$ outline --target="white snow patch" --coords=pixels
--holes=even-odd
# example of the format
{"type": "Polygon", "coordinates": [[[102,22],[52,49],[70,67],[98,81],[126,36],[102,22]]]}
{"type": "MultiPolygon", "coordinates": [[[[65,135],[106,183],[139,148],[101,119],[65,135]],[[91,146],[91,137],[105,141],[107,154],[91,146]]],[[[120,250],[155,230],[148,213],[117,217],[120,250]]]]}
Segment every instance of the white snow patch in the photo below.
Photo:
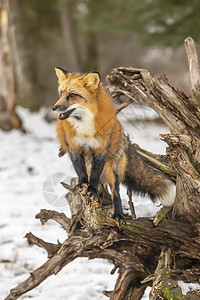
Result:
{"type": "Polygon", "coordinates": [[[186,295],[187,292],[194,290],[200,289],[200,284],[196,283],[186,283],[182,281],[178,281],[179,288],[180,287],[181,287],[183,295],[186,295]]]}

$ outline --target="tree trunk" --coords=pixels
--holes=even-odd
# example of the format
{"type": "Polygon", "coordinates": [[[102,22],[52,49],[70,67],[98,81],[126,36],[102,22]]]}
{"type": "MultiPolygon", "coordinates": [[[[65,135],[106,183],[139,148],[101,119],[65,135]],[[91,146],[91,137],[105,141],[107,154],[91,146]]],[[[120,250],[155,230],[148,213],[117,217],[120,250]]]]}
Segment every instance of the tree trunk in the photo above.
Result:
{"type": "Polygon", "coordinates": [[[98,70],[98,42],[97,33],[93,32],[89,32],[87,33],[86,42],[86,59],[84,68],[84,72],[90,71],[93,70],[98,70]]]}
{"type": "Polygon", "coordinates": [[[26,11],[26,6],[24,9],[24,3],[19,0],[7,0],[8,4],[9,17],[10,21],[10,27],[11,45],[13,60],[16,85],[17,98],[20,104],[33,110],[38,109],[41,105],[41,101],[40,97],[37,97],[36,91],[38,83],[37,81],[36,66],[37,68],[36,57],[38,45],[35,42],[28,46],[28,40],[30,43],[29,34],[26,30],[26,24],[24,16],[27,12],[26,11]]]}
{"type": "Polygon", "coordinates": [[[73,21],[71,15],[71,10],[72,10],[71,6],[72,4],[61,1],[60,6],[59,4],[60,12],[60,17],[62,34],[65,48],[66,48],[67,66],[69,71],[74,72],[78,72],[82,71],[82,64],[81,53],[79,49],[78,41],[76,35],[74,31],[73,21]]]}
{"type": "Polygon", "coordinates": [[[13,128],[20,128],[22,124],[20,119],[17,114],[15,110],[16,100],[16,93],[14,76],[14,72],[13,63],[11,57],[12,57],[9,38],[9,27],[7,5],[7,1],[1,1],[0,4],[0,50],[1,48],[0,57],[0,128],[7,131],[13,128]]]}
{"type": "MultiPolygon", "coordinates": [[[[61,27],[64,44],[66,51],[67,55],[67,66],[69,71],[74,72],[78,71],[79,72],[87,72],[93,70],[98,70],[98,46],[97,33],[90,31],[86,33],[83,41],[85,50],[84,52],[80,47],[80,45],[75,28],[75,23],[72,18],[73,12],[73,6],[77,4],[64,2],[66,1],[61,0],[59,7],[60,11],[60,15],[61,27]]],[[[89,4],[89,10],[92,9],[90,6],[89,4]]]]}
{"type": "MultiPolygon", "coordinates": [[[[114,264],[113,274],[119,268],[119,275],[113,292],[103,292],[113,300],[140,300],[148,284],[152,287],[150,300],[167,299],[199,299],[199,291],[189,292],[184,297],[177,281],[182,280],[186,282],[199,282],[200,270],[200,242],[199,233],[200,229],[199,214],[200,203],[199,154],[199,131],[200,127],[199,112],[199,77],[191,74],[193,85],[191,98],[186,97],[184,93],[170,86],[165,76],[158,76],[152,77],[148,71],[129,67],[114,69],[108,77],[109,89],[112,95],[119,99],[120,95],[125,95],[134,102],[143,103],[153,108],[160,116],[170,129],[171,133],[161,137],[169,144],[166,156],[152,154],[134,145],[136,151],[152,166],[164,172],[177,181],[177,195],[172,212],[168,213],[156,227],[151,218],[143,218],[133,219],[129,217],[125,218],[126,222],[119,222],[108,216],[110,198],[104,189],[103,193],[102,206],[92,197],[87,194],[87,184],[81,188],[77,187],[77,180],[72,180],[71,185],[61,183],[70,191],[66,196],[70,206],[72,218],[67,218],[64,214],[53,211],[42,210],[36,217],[43,224],[52,218],[68,232],[68,239],[62,244],[53,244],[45,242],[30,233],[26,235],[28,242],[36,245],[46,250],[49,258],[45,264],[31,273],[29,278],[10,291],[7,300],[15,299],[37,286],[49,276],[57,273],[66,265],[78,257],[99,258],[107,259],[114,264]],[[194,77],[197,82],[193,82],[194,77]]],[[[195,52],[194,43],[189,37],[185,42],[191,54],[195,52]]],[[[118,107],[117,112],[130,103],[130,100],[118,107]]],[[[189,70],[193,71],[194,64],[189,70]]],[[[192,54],[189,62],[193,59],[192,54]]],[[[196,70],[193,74],[197,74],[196,70]]]]}

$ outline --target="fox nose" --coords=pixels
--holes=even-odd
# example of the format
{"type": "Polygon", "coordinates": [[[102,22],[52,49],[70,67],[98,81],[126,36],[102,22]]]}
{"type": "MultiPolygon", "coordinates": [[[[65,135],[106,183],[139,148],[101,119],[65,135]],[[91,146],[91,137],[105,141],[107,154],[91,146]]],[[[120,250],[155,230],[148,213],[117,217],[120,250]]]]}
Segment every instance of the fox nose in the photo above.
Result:
{"type": "Polygon", "coordinates": [[[54,111],[59,107],[56,105],[52,107],[53,112],[54,111]]]}

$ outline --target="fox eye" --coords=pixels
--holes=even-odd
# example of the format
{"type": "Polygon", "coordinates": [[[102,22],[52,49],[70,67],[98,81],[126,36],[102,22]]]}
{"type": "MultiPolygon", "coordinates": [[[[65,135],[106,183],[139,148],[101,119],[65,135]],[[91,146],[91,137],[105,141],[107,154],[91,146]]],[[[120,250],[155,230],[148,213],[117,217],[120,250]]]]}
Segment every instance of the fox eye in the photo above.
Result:
{"type": "Polygon", "coordinates": [[[77,95],[74,93],[70,93],[69,96],[71,98],[75,97],[77,95]]]}
{"type": "Polygon", "coordinates": [[[67,97],[65,98],[68,100],[71,98],[73,98],[77,96],[81,97],[82,99],[83,97],[81,95],[73,93],[69,93],[67,97]]]}

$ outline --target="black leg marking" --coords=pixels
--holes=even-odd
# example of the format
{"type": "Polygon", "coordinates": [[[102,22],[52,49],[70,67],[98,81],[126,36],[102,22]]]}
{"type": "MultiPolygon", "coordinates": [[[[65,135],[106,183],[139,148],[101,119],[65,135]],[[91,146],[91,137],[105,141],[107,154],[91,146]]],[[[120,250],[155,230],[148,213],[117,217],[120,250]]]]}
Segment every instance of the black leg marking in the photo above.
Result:
{"type": "Polygon", "coordinates": [[[94,156],[93,160],[91,173],[89,186],[87,190],[93,194],[97,195],[98,193],[98,187],[100,179],[101,174],[105,165],[107,158],[107,151],[103,151],[105,152],[98,154],[94,156]]]}
{"type": "Polygon", "coordinates": [[[75,151],[69,151],[69,154],[75,170],[78,176],[79,182],[80,185],[84,183],[88,183],[88,177],[85,165],[85,163],[83,155],[75,151]]]}
{"type": "Polygon", "coordinates": [[[119,191],[119,186],[120,182],[119,177],[117,173],[114,173],[115,177],[115,189],[113,195],[114,214],[114,218],[117,219],[123,219],[123,211],[122,207],[120,194],[119,191]]]}

